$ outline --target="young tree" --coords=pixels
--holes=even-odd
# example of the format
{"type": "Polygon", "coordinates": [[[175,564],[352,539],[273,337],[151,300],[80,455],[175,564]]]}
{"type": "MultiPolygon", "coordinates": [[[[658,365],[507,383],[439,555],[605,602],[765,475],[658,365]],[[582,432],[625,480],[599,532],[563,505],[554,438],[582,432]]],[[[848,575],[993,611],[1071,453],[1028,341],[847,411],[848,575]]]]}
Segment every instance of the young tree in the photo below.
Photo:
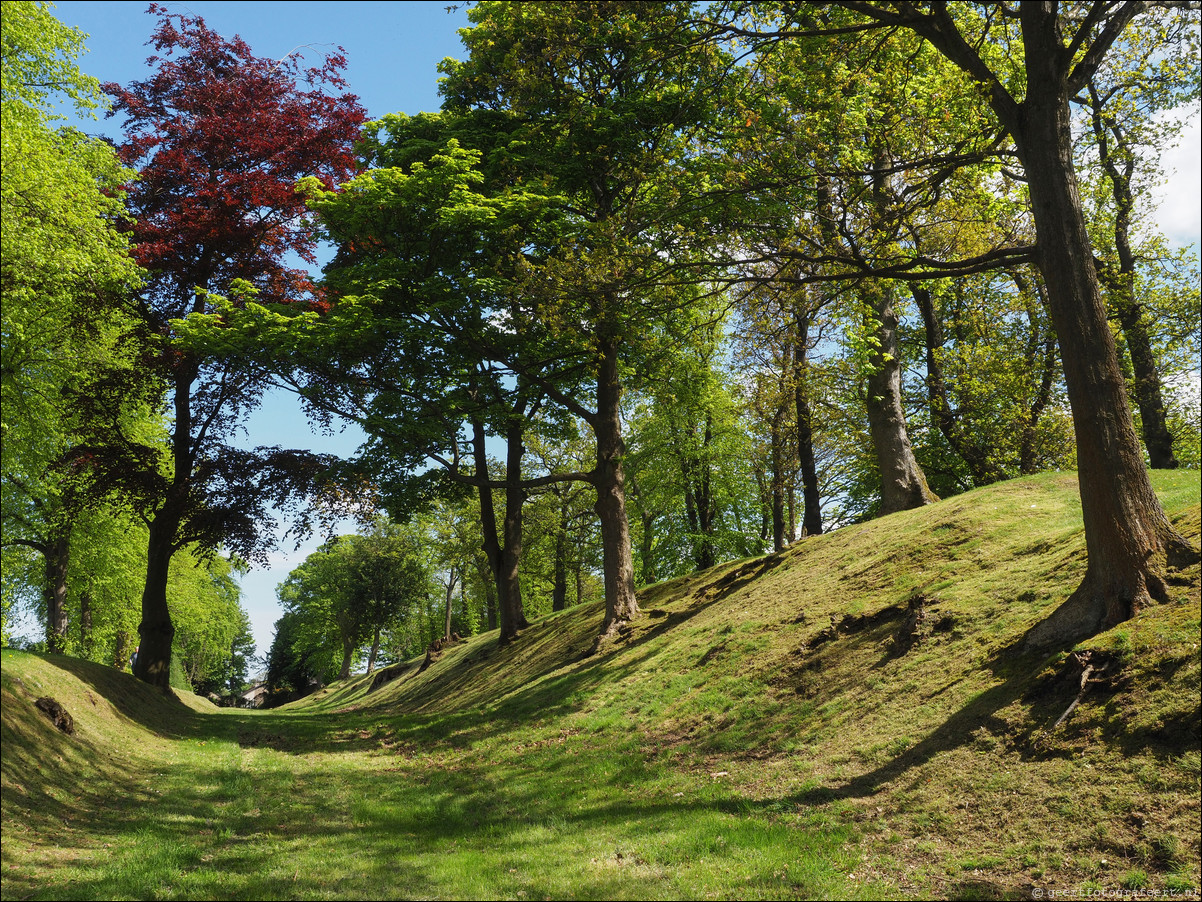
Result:
{"type": "Polygon", "coordinates": [[[128,86],[104,85],[125,120],[126,139],[118,148],[122,160],[140,171],[129,195],[137,260],[149,273],[141,305],[150,327],[165,339],[153,364],[170,385],[170,433],[166,450],[124,437],[125,451],[110,461],[112,478],[138,506],[149,526],[147,574],[143,596],[137,676],[156,685],[167,685],[173,626],[165,595],[172,554],[191,542],[210,549],[222,542],[252,560],[259,555],[258,536],[270,499],[281,502],[312,478],[323,462],[314,456],[271,449],[243,452],[227,443],[240,415],[257,402],[266,383],[262,370],[172,347],[173,320],[207,309],[208,292],[229,292],[235,279],[247,281],[266,299],[279,301],[304,299],[311,289],[306,272],[286,265],[290,253],[312,263],[314,238],[296,182],[310,177],[331,188],[354,169],[352,145],[365,115],[353,95],[340,93],[345,59],[339,52],[306,70],[294,54],[280,60],[255,57],[244,40],[220,36],[198,18],[170,14],[152,4],[159,21],[153,35],[152,77],[128,86]]]}

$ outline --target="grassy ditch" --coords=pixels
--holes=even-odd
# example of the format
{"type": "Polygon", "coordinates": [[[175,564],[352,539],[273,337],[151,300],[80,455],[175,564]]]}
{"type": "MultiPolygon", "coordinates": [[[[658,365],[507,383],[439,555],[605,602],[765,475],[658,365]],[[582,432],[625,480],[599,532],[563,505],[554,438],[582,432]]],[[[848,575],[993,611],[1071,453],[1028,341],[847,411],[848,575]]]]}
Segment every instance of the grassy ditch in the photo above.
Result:
{"type": "MultiPolygon", "coordinates": [[[[1174,600],[1075,648],[1036,658],[1015,655],[1016,641],[1071,592],[1083,573],[1084,551],[1074,479],[1053,475],[1007,483],[801,543],[776,556],[734,563],[642,591],[643,618],[599,655],[588,655],[601,611],[579,607],[537,622],[507,649],[483,635],[451,648],[427,671],[402,667],[373,692],[371,678],[354,678],[277,712],[234,712],[155,694],[122,674],[83,662],[3,652],[3,898],[1030,898],[1036,893],[1133,893],[1170,898],[1199,896],[1199,568],[1172,575],[1174,600]],[[52,694],[75,716],[76,734],[60,734],[31,702],[52,694]]],[[[1200,534],[1197,474],[1157,473],[1156,483],[1168,513],[1196,545],[1200,534]]]]}

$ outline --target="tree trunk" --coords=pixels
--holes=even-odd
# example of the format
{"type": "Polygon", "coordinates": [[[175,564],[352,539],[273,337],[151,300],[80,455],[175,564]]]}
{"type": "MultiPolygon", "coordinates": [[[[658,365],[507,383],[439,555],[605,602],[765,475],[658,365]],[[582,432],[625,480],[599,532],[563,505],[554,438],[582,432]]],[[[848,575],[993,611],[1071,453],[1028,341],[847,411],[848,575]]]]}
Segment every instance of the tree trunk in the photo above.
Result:
{"type": "Polygon", "coordinates": [[[80,595],[80,653],[85,658],[91,660],[94,651],[93,642],[93,599],[89,590],[83,590],[80,595]]]}
{"type": "Polygon", "coordinates": [[[1040,329],[1038,310],[1048,310],[1046,289],[1041,280],[1036,284],[1034,295],[1021,274],[1015,271],[1012,277],[1025,303],[1030,332],[1025,355],[1028,372],[1040,372],[1040,384],[1026,412],[1019,444],[1019,470],[1021,475],[1032,475],[1039,471],[1035,450],[1038,423],[1051,398],[1051,391],[1057,363],[1057,343],[1054,328],[1040,329]],[[1039,301],[1039,309],[1034,305],[1035,298],[1039,301]]]}
{"type": "Polygon", "coordinates": [[[506,506],[502,529],[502,537],[498,537],[492,491],[487,484],[490,480],[484,425],[480,420],[473,421],[473,445],[476,474],[480,481],[479,492],[484,551],[490,566],[497,591],[500,627],[499,641],[503,644],[513,640],[528,624],[524,611],[520,582],[520,567],[522,551],[522,508],[527,496],[521,485],[521,462],[525,450],[522,444],[523,424],[518,411],[507,432],[506,489],[506,506]]]}
{"type": "Polygon", "coordinates": [[[166,601],[166,590],[171,559],[175,552],[191,486],[193,464],[191,390],[200,368],[193,359],[179,361],[175,374],[173,403],[175,416],[171,436],[173,473],[164,501],[150,523],[147,559],[147,576],[142,599],[142,618],[138,629],[140,640],[134,674],[149,684],[165,689],[169,688],[171,651],[175,630],[166,601]]]}
{"type": "Polygon", "coordinates": [[[785,462],[783,427],[784,407],[777,407],[773,417],[770,434],[772,471],[771,476],[771,507],[773,550],[779,553],[785,546],[785,509],[786,475],[784,471],[785,462]]]}
{"type": "Polygon", "coordinates": [[[499,595],[501,603],[501,643],[507,642],[517,637],[519,631],[529,626],[525,616],[520,578],[520,569],[523,547],[523,507],[528,494],[520,484],[522,477],[521,466],[525,449],[522,442],[523,424],[518,417],[510,422],[507,434],[506,484],[506,506],[503,524],[503,545],[501,549],[501,571],[498,580],[503,587],[499,595]]]}
{"type": "Polygon", "coordinates": [[[821,500],[813,442],[812,412],[809,402],[808,367],[809,337],[809,314],[804,308],[804,303],[799,303],[795,317],[795,346],[793,356],[793,369],[794,401],[796,420],[798,457],[803,486],[803,535],[817,535],[822,534],[821,500]]]}
{"type": "Polygon", "coordinates": [[[594,425],[597,447],[597,464],[594,477],[597,499],[595,510],[599,518],[602,538],[606,612],[599,641],[616,634],[617,630],[639,613],[634,581],[631,542],[625,503],[625,481],[623,465],[625,446],[621,432],[620,409],[621,386],[618,371],[618,340],[611,337],[600,340],[601,357],[597,381],[597,412],[594,425]]]}
{"type": "Polygon", "coordinates": [[[52,654],[63,654],[66,650],[68,619],[66,604],[70,548],[69,535],[64,530],[47,541],[44,547],[45,573],[44,595],[47,613],[46,628],[47,650],[52,654]]]}
{"type": "Polygon", "coordinates": [[[366,669],[366,674],[371,675],[374,670],[380,647],[381,628],[379,624],[376,624],[373,629],[373,640],[369,654],[369,658],[366,669]]]}
{"type": "Polygon", "coordinates": [[[1143,435],[1151,467],[1157,469],[1175,469],[1180,465],[1173,451],[1173,438],[1168,428],[1166,409],[1161,388],[1161,381],[1148,333],[1146,319],[1142,306],[1133,303],[1120,313],[1120,322],[1133,365],[1137,403],[1140,410],[1143,435]]]}
{"type": "Polygon", "coordinates": [[[352,661],[355,649],[355,643],[352,637],[344,633],[342,637],[343,653],[343,658],[338,679],[343,680],[349,679],[351,670],[352,661]]]}
{"type": "Polygon", "coordinates": [[[1130,184],[1136,161],[1120,129],[1108,129],[1102,113],[1102,101],[1092,83],[1089,88],[1093,127],[1097,141],[1099,160],[1110,181],[1115,203],[1114,238],[1119,267],[1117,277],[1110,280],[1109,289],[1129,349],[1135,380],[1135,396],[1140,411],[1143,436],[1151,467],[1157,469],[1175,469],[1179,464],[1172,450],[1173,438],[1169,430],[1160,379],[1142,305],[1137,302],[1135,294],[1136,259],[1130,243],[1131,217],[1136,203],[1130,184]],[[1112,147],[1111,138],[1119,148],[1112,147]]]}
{"type": "Polygon", "coordinates": [[[631,475],[629,483],[631,492],[641,524],[640,543],[640,558],[639,584],[645,586],[653,584],[658,581],[658,576],[655,557],[655,515],[647,503],[647,499],[641,495],[635,478],[631,475]]]}
{"type": "Polygon", "coordinates": [[[568,545],[567,526],[565,522],[566,512],[561,510],[561,520],[558,526],[556,534],[553,567],[552,611],[561,611],[566,608],[567,590],[567,553],[568,545]]]}
{"type": "Polygon", "coordinates": [[[452,609],[454,588],[458,580],[456,573],[455,566],[453,565],[449,568],[446,596],[446,607],[443,637],[445,641],[450,641],[452,630],[452,609]]]}
{"type": "Polygon", "coordinates": [[[169,688],[172,645],[175,630],[167,604],[167,589],[170,562],[174,553],[180,519],[172,499],[168,499],[167,504],[157,512],[150,524],[147,555],[147,572],[142,599],[142,617],[138,628],[139,640],[134,669],[135,676],[151,685],[164,689],[169,688]]]}
{"type": "Polygon", "coordinates": [[[694,493],[697,508],[699,544],[695,560],[699,571],[714,566],[716,558],[714,544],[714,533],[716,514],[712,486],[711,449],[713,438],[712,414],[707,411],[703,436],[702,453],[694,468],[697,483],[694,493]]]}
{"type": "Polygon", "coordinates": [[[898,318],[894,309],[892,289],[884,283],[873,282],[864,287],[871,307],[871,326],[876,342],[868,364],[866,409],[881,479],[881,515],[914,508],[937,501],[938,497],[928,487],[925,476],[913,453],[907,430],[901,395],[901,366],[897,334],[898,318]]]}
{"type": "Polygon", "coordinates": [[[1166,567],[1197,560],[1198,552],[1172,528],[1153,492],[1134,428],[1117,354],[1100,291],[1072,162],[1071,115],[1062,70],[1063,58],[1053,7],[1032,3],[1021,8],[1029,87],[1022,113],[1012,129],[1028,180],[1040,264],[1047,287],[1051,313],[1059,340],[1077,442],[1078,472],[1088,558],[1085,581],[1053,615],[1027,633],[1027,647],[1074,642],[1120,623],[1154,601],[1167,600],[1166,567]]]}

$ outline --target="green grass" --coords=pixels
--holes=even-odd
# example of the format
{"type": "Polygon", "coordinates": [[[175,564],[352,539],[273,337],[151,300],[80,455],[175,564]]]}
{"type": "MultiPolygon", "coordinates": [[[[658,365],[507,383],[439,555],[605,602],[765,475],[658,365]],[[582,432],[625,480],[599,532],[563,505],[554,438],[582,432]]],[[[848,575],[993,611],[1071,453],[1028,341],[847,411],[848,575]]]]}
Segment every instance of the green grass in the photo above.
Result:
{"type": "MultiPolygon", "coordinates": [[[[361,677],[275,712],[221,711],[194,697],[165,697],[110,669],[65,658],[3,652],[3,894],[5,899],[396,898],[1020,898],[1041,891],[1197,895],[1199,884],[1199,569],[1175,578],[1175,599],[1083,644],[1115,661],[1113,671],[1060,726],[1053,726],[1077,692],[1069,654],[1019,659],[1014,642],[1072,591],[1085,565],[1075,481],[1054,475],[1008,483],[801,543],[772,558],[738,562],[643,590],[644,614],[622,640],[586,657],[600,622],[599,607],[571,609],[534,624],[508,649],[486,635],[451,648],[424,674],[412,670],[372,694],[361,677]],[[76,736],[60,735],[31,703],[45,693],[59,699],[77,720],[76,736]]],[[[1197,474],[1157,473],[1154,478],[1168,513],[1197,545],[1199,518],[1197,474]]]]}

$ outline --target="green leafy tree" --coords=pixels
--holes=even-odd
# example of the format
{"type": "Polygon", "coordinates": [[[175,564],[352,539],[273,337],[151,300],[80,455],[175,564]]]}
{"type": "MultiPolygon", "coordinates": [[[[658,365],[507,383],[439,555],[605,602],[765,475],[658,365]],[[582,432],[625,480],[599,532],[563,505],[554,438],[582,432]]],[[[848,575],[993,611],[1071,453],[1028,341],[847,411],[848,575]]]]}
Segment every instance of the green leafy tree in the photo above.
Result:
{"type": "MultiPolygon", "coordinates": [[[[758,36],[769,42],[856,33],[870,41],[901,32],[917,35],[953,64],[979,92],[978,106],[993,116],[1005,140],[997,145],[1021,165],[1035,236],[1031,251],[1047,286],[1050,315],[1058,337],[1073,420],[1089,563],[1083,584],[1065,604],[1026,637],[1029,648],[1071,641],[1124,621],[1144,607],[1168,597],[1165,580],[1169,567],[1196,561],[1199,552],[1170,525],[1151,487],[1136,434],[1096,269],[1073,159],[1073,104],[1134,20],[1151,7],[1137,2],[1098,4],[933,4],[846,2],[833,5],[851,15],[833,26],[823,8],[788,4],[781,7],[783,28],[758,36]]],[[[864,261],[870,271],[913,278],[964,271],[967,266],[1015,258],[1003,247],[966,260],[953,253],[917,257],[905,247],[888,246],[864,261]]],[[[934,158],[906,152],[892,167],[922,170],[934,158]]],[[[950,174],[961,169],[952,156],[940,165],[950,174]]]]}
{"type": "MultiPolygon", "coordinates": [[[[80,401],[97,381],[134,366],[130,296],[140,276],[117,225],[125,216],[121,186],[131,177],[109,145],[73,129],[55,125],[54,102],[65,95],[80,113],[89,114],[104,102],[97,82],[79,72],[75,60],[83,50],[83,35],[55,20],[45,3],[4,2],[2,20],[2,97],[0,101],[0,231],[0,288],[4,298],[0,313],[0,484],[6,568],[14,563],[12,552],[18,547],[35,551],[43,559],[42,600],[49,649],[66,650],[68,585],[73,528],[87,505],[95,502],[87,457],[79,449],[87,413],[80,401]]],[[[107,413],[120,416],[129,399],[107,413]]]]}
{"type": "Polygon", "coordinates": [[[593,430],[597,460],[587,479],[596,490],[603,545],[606,606],[602,640],[638,613],[626,499],[625,448],[620,415],[623,386],[646,349],[644,339],[662,334],[685,297],[668,286],[688,271],[690,281],[701,281],[714,258],[705,250],[715,239],[709,223],[718,206],[711,191],[714,157],[698,154],[696,139],[726,106],[717,97],[728,86],[729,61],[715,49],[694,43],[685,3],[480,3],[468,12],[474,27],[462,32],[470,57],[443,63],[445,109],[503,114],[511,123],[509,151],[526,179],[547,184],[547,192],[562,199],[563,223],[555,253],[528,261],[529,269],[511,326],[520,333],[552,335],[558,352],[533,365],[529,359],[505,361],[593,430]],[[590,386],[591,400],[561,388],[567,372],[579,373],[590,386]]]}

